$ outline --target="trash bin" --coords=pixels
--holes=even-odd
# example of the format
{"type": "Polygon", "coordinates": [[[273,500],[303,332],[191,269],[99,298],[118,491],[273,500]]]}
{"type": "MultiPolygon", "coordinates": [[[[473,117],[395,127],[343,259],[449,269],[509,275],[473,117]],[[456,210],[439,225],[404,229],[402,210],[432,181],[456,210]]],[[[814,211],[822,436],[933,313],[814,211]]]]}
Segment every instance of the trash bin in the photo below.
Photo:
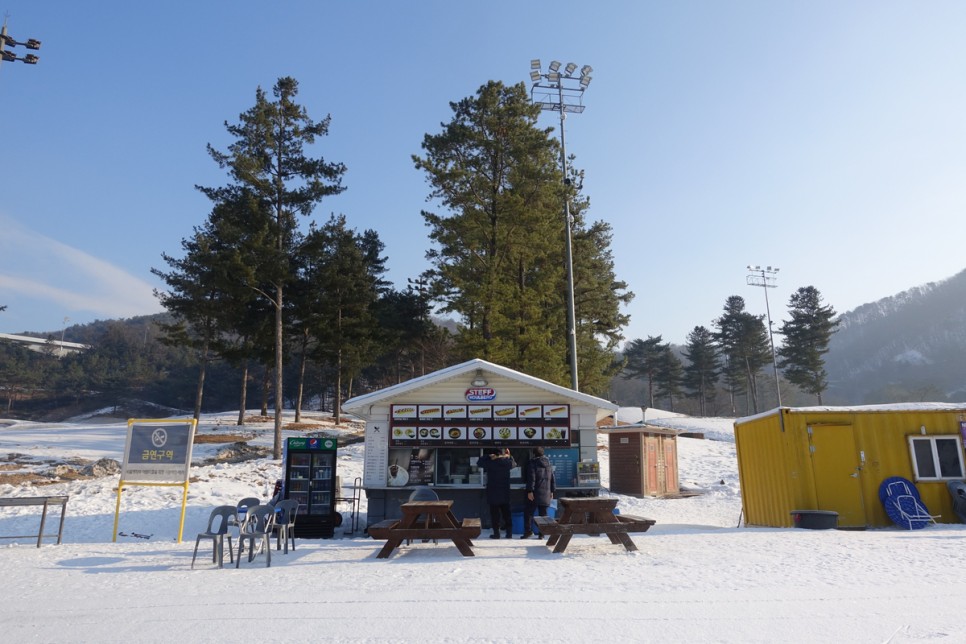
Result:
{"type": "Polygon", "coordinates": [[[524,513],[522,509],[517,511],[512,511],[511,515],[512,533],[516,535],[524,534],[524,513]]]}
{"type": "Polygon", "coordinates": [[[838,526],[838,513],[833,511],[811,510],[793,510],[791,513],[794,523],[794,527],[808,529],[836,529],[838,526]]]}

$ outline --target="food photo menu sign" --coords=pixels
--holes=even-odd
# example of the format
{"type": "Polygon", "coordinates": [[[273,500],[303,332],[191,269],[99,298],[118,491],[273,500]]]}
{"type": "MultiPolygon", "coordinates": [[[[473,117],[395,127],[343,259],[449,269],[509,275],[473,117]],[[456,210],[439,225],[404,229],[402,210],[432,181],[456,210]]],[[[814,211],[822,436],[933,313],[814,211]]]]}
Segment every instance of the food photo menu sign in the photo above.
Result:
{"type": "Polygon", "coordinates": [[[570,405],[520,404],[402,404],[392,405],[391,414],[390,446],[434,447],[441,446],[456,447],[554,445],[571,446],[570,417],[570,405]]]}

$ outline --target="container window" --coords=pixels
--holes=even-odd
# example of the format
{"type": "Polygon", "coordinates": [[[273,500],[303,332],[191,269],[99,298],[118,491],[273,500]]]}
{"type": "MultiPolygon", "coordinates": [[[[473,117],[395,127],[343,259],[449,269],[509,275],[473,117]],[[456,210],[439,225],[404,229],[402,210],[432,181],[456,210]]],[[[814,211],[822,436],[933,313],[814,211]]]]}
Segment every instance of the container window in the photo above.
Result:
{"type": "Polygon", "coordinates": [[[966,478],[966,470],[964,470],[962,442],[958,435],[949,435],[945,436],[909,436],[910,449],[916,481],[933,480],[949,480],[966,478]]]}

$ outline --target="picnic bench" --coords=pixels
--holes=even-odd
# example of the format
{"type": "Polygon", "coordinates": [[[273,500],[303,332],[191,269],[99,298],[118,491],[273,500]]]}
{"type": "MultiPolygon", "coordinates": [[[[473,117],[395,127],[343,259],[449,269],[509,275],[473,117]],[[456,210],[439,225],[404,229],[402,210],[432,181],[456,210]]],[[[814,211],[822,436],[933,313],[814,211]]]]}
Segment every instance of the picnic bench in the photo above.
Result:
{"type": "Polygon", "coordinates": [[[385,539],[386,543],[378,553],[376,558],[388,558],[394,549],[400,546],[405,539],[408,543],[414,540],[433,541],[448,539],[452,541],[463,556],[474,556],[471,540],[481,534],[480,518],[466,518],[459,522],[451,511],[453,500],[438,500],[434,501],[411,501],[401,505],[402,518],[385,520],[368,526],[368,534],[375,539],[385,539]]]}
{"type": "Polygon", "coordinates": [[[57,544],[61,544],[66,507],[69,495],[57,496],[17,497],[8,497],[0,498],[0,507],[43,506],[38,533],[34,534],[9,536],[0,536],[2,539],[37,538],[37,547],[40,547],[44,538],[54,536],[44,534],[48,508],[52,506],[60,506],[61,513],[57,535],[57,544]]]}
{"type": "Polygon", "coordinates": [[[533,518],[541,534],[548,536],[547,546],[555,546],[553,553],[564,553],[573,535],[580,534],[595,536],[606,535],[613,544],[621,544],[629,551],[637,551],[637,547],[628,533],[646,532],[656,521],[632,515],[615,515],[614,510],[618,499],[603,497],[589,497],[569,498],[565,497],[557,500],[565,509],[559,520],[545,516],[533,518]]]}

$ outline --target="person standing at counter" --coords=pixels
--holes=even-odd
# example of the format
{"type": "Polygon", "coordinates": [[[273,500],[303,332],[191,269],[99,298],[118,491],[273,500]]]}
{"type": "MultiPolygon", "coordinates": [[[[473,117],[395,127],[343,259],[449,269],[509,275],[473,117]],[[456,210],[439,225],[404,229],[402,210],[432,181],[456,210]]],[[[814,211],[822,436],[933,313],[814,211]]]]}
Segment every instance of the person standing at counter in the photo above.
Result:
{"type": "Polygon", "coordinates": [[[526,503],[524,519],[525,523],[524,532],[520,539],[526,539],[533,535],[532,531],[533,518],[535,511],[541,516],[546,516],[555,492],[555,479],[552,467],[549,460],[545,455],[542,447],[538,446],[533,448],[531,457],[527,462],[524,475],[526,486],[526,503]]]}
{"type": "Polygon", "coordinates": [[[506,538],[512,538],[512,529],[510,503],[510,472],[516,465],[508,449],[504,449],[502,453],[492,450],[479,459],[477,465],[486,472],[486,495],[490,510],[492,532],[490,539],[500,539],[501,518],[505,528],[506,538]]]}

